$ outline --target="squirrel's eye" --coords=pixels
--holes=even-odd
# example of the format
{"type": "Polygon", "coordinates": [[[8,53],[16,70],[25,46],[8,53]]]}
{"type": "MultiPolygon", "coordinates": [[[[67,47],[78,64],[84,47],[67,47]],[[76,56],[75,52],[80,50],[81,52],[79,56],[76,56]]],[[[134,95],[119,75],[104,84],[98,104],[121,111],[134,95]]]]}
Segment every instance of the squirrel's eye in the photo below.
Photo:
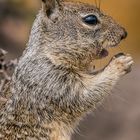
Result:
{"type": "Polygon", "coordinates": [[[94,15],[89,15],[85,17],[84,16],[83,21],[87,24],[92,25],[96,25],[98,22],[98,18],[94,15]]]}

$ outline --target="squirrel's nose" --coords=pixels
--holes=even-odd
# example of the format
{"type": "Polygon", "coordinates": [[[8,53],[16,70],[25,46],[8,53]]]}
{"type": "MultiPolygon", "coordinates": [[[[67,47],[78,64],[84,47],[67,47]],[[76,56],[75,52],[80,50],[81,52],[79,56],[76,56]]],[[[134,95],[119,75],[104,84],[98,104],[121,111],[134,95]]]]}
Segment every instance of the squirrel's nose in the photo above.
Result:
{"type": "Polygon", "coordinates": [[[128,34],[126,30],[123,28],[123,33],[121,37],[121,41],[122,40],[126,38],[128,34]]]}

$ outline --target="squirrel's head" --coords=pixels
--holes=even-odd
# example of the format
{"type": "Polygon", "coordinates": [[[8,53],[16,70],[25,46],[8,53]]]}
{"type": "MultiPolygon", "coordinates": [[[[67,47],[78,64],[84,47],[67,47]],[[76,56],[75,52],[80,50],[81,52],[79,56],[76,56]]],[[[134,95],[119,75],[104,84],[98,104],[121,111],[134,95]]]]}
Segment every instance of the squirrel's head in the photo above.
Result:
{"type": "MultiPolygon", "coordinates": [[[[40,13],[41,16],[43,21],[43,30],[42,34],[44,38],[44,47],[46,47],[48,51],[53,51],[54,57],[58,56],[61,61],[64,57],[66,61],[71,61],[67,59],[74,59],[76,62],[78,58],[84,62],[84,60],[89,61],[87,58],[90,58],[90,60],[102,58],[108,55],[108,53],[107,48],[112,47],[114,47],[118,45],[122,39],[126,38],[127,34],[127,33],[123,27],[122,27],[117,23],[109,16],[103,13],[100,9],[95,6],[88,4],[77,2],[73,2],[57,0],[42,0],[43,6],[43,7],[40,13]]],[[[55,58],[50,58],[53,59],[55,58]]]]}

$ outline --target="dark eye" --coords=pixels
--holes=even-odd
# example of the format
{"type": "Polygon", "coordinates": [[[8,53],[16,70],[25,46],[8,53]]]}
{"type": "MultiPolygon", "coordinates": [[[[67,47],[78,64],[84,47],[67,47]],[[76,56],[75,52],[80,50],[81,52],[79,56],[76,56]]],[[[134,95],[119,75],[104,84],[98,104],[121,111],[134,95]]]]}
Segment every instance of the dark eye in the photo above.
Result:
{"type": "Polygon", "coordinates": [[[85,17],[84,16],[83,21],[87,24],[92,25],[96,25],[98,22],[98,18],[94,15],[89,15],[85,17]]]}

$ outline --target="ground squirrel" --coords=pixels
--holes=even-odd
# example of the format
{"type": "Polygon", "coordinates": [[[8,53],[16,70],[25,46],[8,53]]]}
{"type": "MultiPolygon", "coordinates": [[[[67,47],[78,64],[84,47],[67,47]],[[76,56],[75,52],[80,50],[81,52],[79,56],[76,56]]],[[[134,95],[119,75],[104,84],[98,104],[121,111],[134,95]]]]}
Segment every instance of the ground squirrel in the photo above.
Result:
{"type": "Polygon", "coordinates": [[[125,55],[122,53],[114,56],[108,65],[101,70],[97,71],[91,70],[96,59],[101,59],[108,55],[107,48],[117,46],[122,39],[126,38],[127,34],[124,28],[117,23],[109,16],[104,14],[100,9],[95,6],[88,4],[76,2],[53,0],[42,0],[42,8],[39,12],[33,25],[29,41],[27,47],[19,61],[12,78],[11,86],[8,91],[12,94],[10,98],[0,112],[0,139],[5,140],[70,140],[71,135],[79,122],[85,115],[95,109],[111,91],[114,86],[122,76],[129,72],[133,63],[132,57],[129,55],[125,55]]]}

